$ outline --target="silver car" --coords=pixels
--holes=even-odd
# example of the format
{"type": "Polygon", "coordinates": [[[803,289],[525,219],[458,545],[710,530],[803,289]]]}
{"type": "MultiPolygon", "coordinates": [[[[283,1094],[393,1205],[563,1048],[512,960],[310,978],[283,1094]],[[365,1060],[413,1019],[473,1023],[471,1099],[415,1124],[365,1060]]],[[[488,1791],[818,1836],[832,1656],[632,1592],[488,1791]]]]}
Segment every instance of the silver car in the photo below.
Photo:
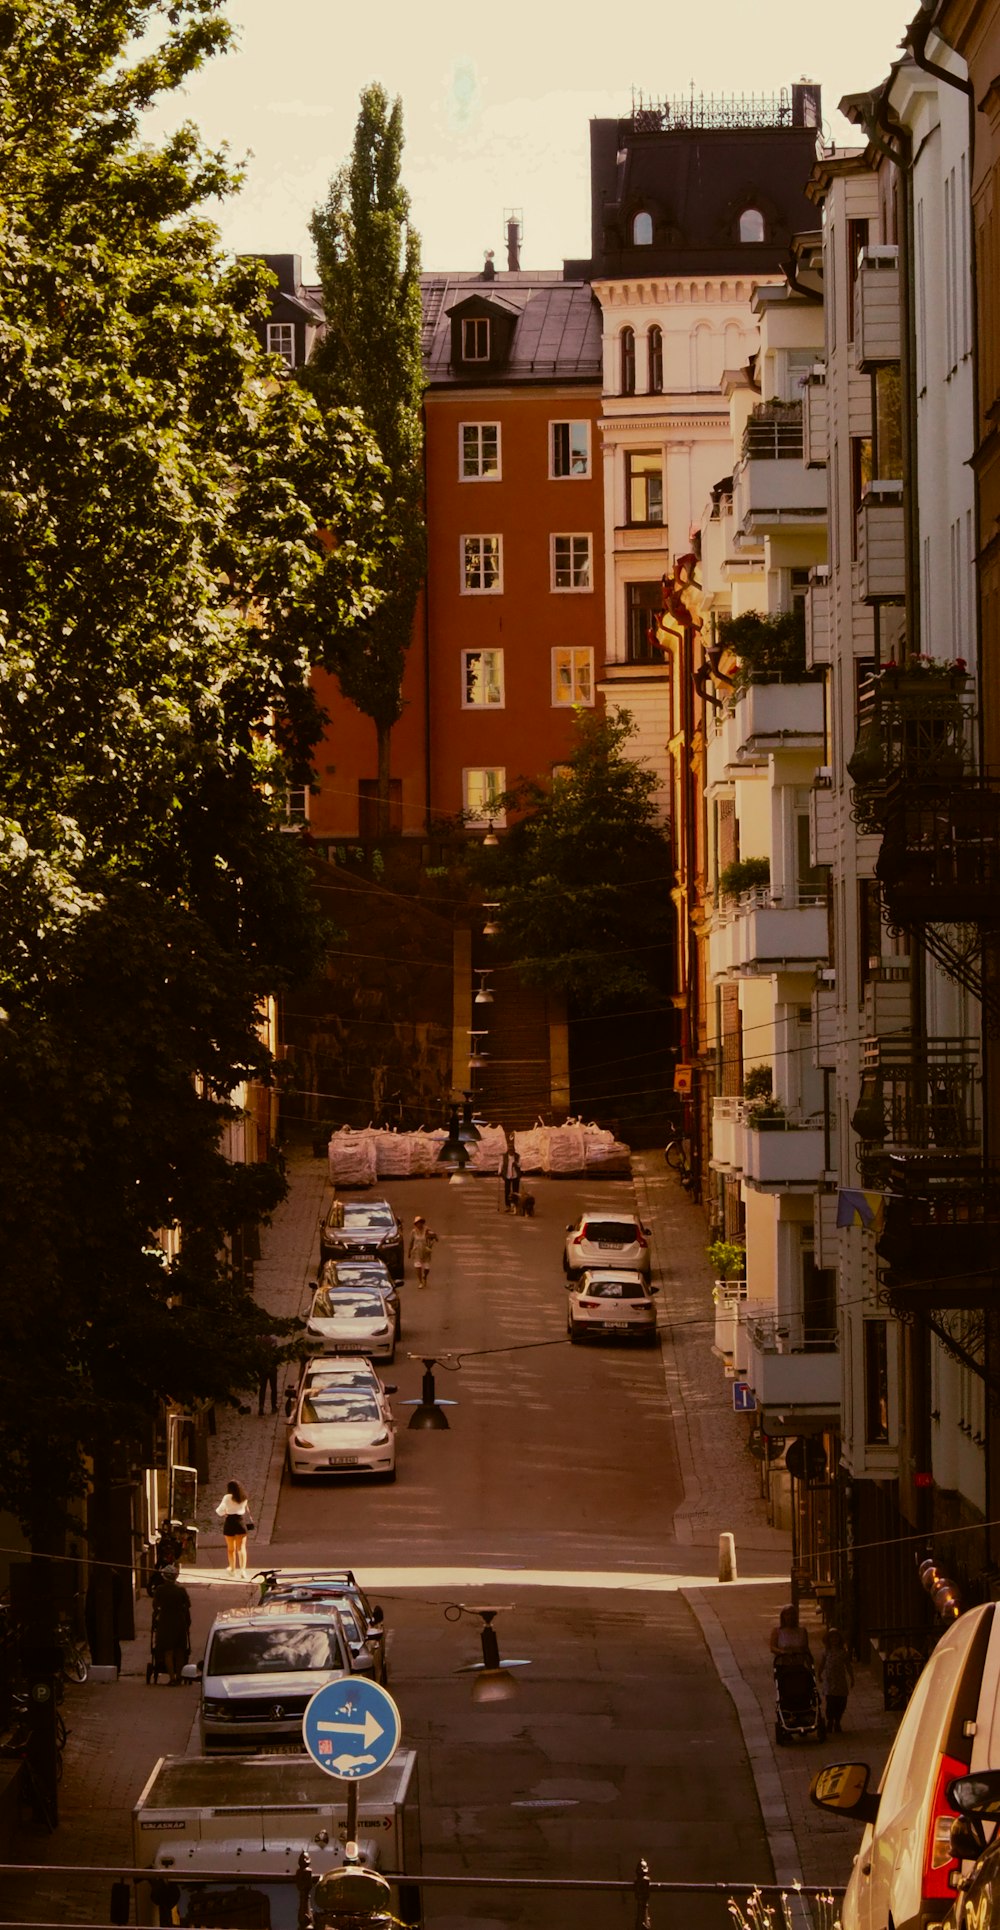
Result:
{"type": "Polygon", "coordinates": [[[302,1716],[309,1701],[320,1687],[354,1672],[350,1648],[336,1605],[324,1602],[318,1611],[312,1606],[223,1610],[212,1625],[202,1665],[188,1665],[184,1672],[189,1679],[200,1676],[202,1687],[200,1726],[203,1753],[225,1748],[240,1753],[289,1745],[302,1748],[302,1716]]]}
{"type": "Polygon", "coordinates": [[[651,1270],[651,1257],[648,1239],[651,1229],[640,1222],[635,1214],[615,1214],[591,1208],[574,1224],[567,1226],[563,1265],[567,1279],[577,1278],[587,1267],[622,1268],[640,1271],[648,1280],[651,1270]]]}
{"type": "Polygon", "coordinates": [[[591,1268],[584,1271],[578,1280],[567,1279],[567,1328],[570,1341],[576,1343],[589,1337],[612,1337],[635,1340],[653,1347],[657,1339],[656,1309],[651,1296],[657,1291],[639,1271],[630,1269],[591,1268]]]}

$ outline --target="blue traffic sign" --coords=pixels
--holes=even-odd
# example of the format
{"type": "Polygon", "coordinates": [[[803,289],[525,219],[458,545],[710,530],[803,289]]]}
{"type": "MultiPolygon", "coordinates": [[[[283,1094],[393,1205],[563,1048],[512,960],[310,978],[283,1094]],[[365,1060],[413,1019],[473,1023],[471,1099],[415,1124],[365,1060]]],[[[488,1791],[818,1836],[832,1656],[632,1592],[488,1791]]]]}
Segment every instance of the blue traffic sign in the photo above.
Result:
{"type": "Polygon", "coordinates": [[[733,1385],[733,1407],[736,1412],[756,1412],[757,1405],[756,1396],[753,1389],[745,1382],[735,1381],[733,1385]]]}
{"type": "Polygon", "coordinates": [[[302,1717],[303,1743],[316,1764],[331,1776],[352,1782],[375,1774],[388,1763],[400,1742],[401,1720],[397,1706],[387,1691],[366,1677],[350,1676],[325,1685],[313,1695],[302,1717]]]}

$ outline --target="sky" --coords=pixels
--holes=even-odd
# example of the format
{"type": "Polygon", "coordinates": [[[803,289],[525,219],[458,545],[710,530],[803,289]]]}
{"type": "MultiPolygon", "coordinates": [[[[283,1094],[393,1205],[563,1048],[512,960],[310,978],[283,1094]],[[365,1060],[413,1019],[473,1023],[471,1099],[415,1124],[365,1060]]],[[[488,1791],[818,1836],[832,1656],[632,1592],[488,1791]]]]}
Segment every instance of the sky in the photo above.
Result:
{"type": "Polygon", "coordinates": [[[841,96],[879,84],[889,69],[906,26],[918,12],[917,0],[725,0],[679,7],[674,0],[631,0],[623,14],[550,0],[508,0],[504,8],[478,8],[466,0],[350,0],[230,0],[226,12],[238,35],[235,48],[194,77],[184,95],[150,116],[153,139],[178,119],[193,119],[210,145],[227,144],[233,157],[246,161],[247,181],[240,197],[214,210],[226,246],[234,251],[301,253],[307,280],[315,268],[307,224],[332,175],[350,153],[360,92],[372,80],[402,97],[406,138],[403,169],[426,268],[473,272],[491,247],[503,268],[505,212],[519,210],[523,220],[523,268],[560,268],[563,258],[589,255],[589,120],[630,113],[634,92],[656,100],[688,95],[774,94],[804,77],[822,84],[825,137],[842,146],[859,138],[836,111],[841,96]]]}

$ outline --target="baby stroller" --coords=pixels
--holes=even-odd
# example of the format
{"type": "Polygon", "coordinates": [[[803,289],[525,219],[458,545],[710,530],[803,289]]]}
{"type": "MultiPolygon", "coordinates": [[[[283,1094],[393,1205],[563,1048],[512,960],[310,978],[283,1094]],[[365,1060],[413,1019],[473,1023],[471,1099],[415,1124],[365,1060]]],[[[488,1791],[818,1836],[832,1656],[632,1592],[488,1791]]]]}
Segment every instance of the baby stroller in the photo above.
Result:
{"type": "Polygon", "coordinates": [[[796,1653],[775,1658],[774,1675],[776,1705],[775,1724],[775,1741],[780,1745],[799,1737],[814,1736],[819,1743],[825,1741],[827,1730],[812,1658],[809,1654],[796,1653]]]}

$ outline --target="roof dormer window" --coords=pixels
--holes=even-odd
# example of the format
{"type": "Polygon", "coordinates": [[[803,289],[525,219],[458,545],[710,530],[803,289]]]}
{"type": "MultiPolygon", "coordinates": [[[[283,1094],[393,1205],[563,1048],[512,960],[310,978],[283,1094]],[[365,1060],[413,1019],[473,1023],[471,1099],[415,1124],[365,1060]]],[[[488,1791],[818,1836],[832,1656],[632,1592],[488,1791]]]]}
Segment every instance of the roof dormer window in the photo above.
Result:
{"type": "Polygon", "coordinates": [[[762,243],[765,239],[765,227],[764,216],[758,208],[749,207],[742,212],[739,219],[739,239],[741,243],[762,243]]]}
{"type": "Polygon", "coordinates": [[[646,211],[640,211],[633,217],[632,226],[632,242],[634,246],[651,246],[653,241],[653,223],[651,214],[646,211]]]}
{"type": "Polygon", "coordinates": [[[490,360],[490,321],[488,317],[479,316],[462,318],[462,360],[466,362],[485,362],[490,360]]]}

